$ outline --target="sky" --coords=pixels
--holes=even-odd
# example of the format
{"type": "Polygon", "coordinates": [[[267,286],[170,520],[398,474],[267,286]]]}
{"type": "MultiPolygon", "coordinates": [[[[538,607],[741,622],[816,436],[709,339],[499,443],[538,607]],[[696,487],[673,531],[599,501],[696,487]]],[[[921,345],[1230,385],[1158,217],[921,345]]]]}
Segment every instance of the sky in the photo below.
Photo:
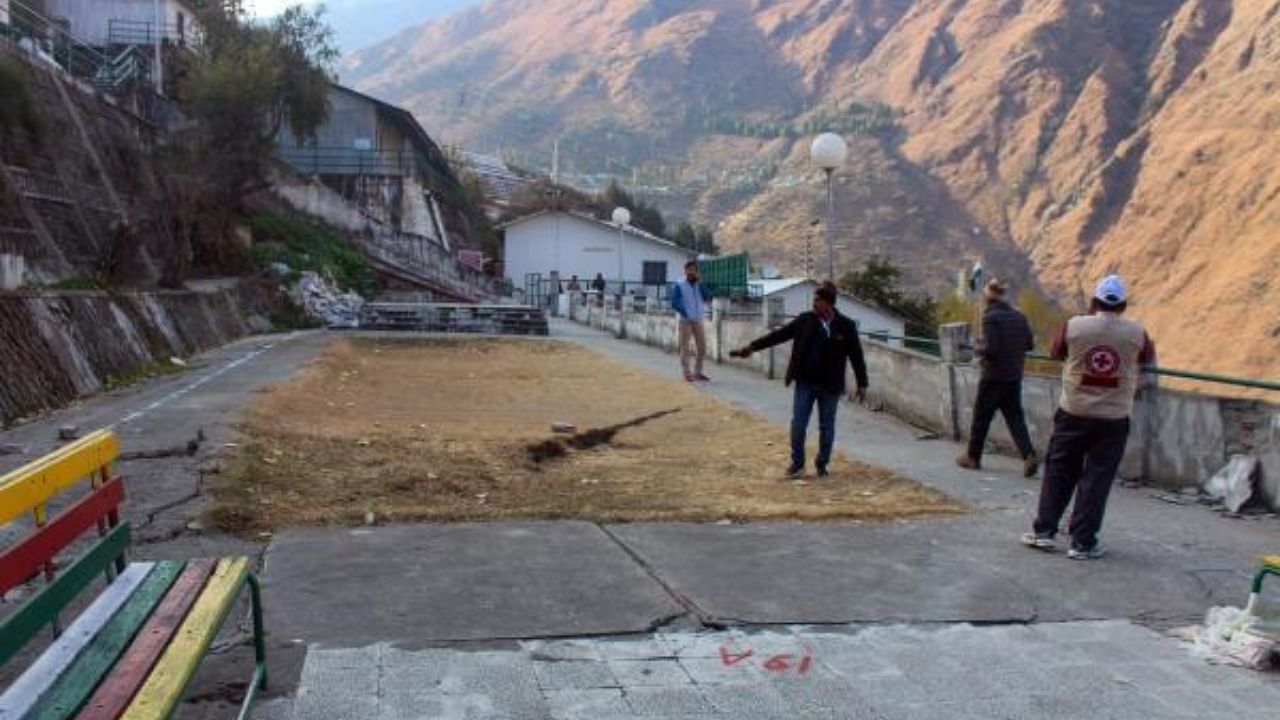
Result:
{"type": "MultiPolygon", "coordinates": [[[[385,39],[406,27],[441,17],[470,6],[480,4],[483,0],[325,0],[328,21],[335,31],[338,46],[344,53],[358,50],[385,39]]],[[[287,7],[297,4],[315,5],[321,3],[299,0],[247,0],[246,4],[256,17],[272,17],[287,7]]]]}

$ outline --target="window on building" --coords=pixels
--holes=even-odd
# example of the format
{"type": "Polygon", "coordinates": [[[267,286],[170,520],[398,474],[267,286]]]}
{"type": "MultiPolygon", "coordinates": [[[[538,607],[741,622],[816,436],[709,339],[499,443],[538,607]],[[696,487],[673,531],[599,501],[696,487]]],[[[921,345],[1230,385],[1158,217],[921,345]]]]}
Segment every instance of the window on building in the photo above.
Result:
{"type": "Polygon", "coordinates": [[[667,282],[667,270],[668,264],[664,261],[645,261],[643,264],[643,282],[647,285],[665,285],[667,282]]]}

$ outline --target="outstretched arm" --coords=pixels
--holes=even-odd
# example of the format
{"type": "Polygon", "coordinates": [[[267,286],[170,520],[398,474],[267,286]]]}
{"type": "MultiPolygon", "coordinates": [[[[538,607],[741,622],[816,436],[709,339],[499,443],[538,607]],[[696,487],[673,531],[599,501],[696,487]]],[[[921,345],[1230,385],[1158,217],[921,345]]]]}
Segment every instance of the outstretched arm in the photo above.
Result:
{"type": "Polygon", "coordinates": [[[755,352],[775,346],[794,339],[798,333],[801,318],[797,317],[782,327],[750,343],[746,346],[731,353],[731,356],[742,357],[748,357],[755,352]]]}

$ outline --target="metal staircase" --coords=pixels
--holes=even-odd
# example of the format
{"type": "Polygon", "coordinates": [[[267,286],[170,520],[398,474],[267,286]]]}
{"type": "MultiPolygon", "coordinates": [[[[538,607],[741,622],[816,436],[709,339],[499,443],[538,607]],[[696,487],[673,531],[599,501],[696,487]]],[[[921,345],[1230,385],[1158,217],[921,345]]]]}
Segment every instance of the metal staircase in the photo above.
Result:
{"type": "Polygon", "coordinates": [[[133,47],[129,47],[112,57],[72,36],[61,23],[48,18],[19,0],[7,0],[8,13],[0,16],[0,44],[6,44],[19,49],[38,61],[58,67],[73,77],[87,82],[104,91],[116,91],[131,80],[147,78],[150,73],[150,61],[146,54],[133,47]]]}

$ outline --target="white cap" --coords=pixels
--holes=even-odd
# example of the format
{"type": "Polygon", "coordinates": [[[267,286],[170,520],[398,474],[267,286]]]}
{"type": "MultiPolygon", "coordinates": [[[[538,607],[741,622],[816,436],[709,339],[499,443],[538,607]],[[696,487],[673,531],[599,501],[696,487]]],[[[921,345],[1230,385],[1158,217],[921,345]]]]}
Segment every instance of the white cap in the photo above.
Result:
{"type": "Polygon", "coordinates": [[[1126,302],[1127,298],[1127,289],[1124,281],[1119,275],[1109,275],[1101,280],[1098,284],[1095,291],[1095,298],[1105,304],[1113,306],[1126,302]]]}

